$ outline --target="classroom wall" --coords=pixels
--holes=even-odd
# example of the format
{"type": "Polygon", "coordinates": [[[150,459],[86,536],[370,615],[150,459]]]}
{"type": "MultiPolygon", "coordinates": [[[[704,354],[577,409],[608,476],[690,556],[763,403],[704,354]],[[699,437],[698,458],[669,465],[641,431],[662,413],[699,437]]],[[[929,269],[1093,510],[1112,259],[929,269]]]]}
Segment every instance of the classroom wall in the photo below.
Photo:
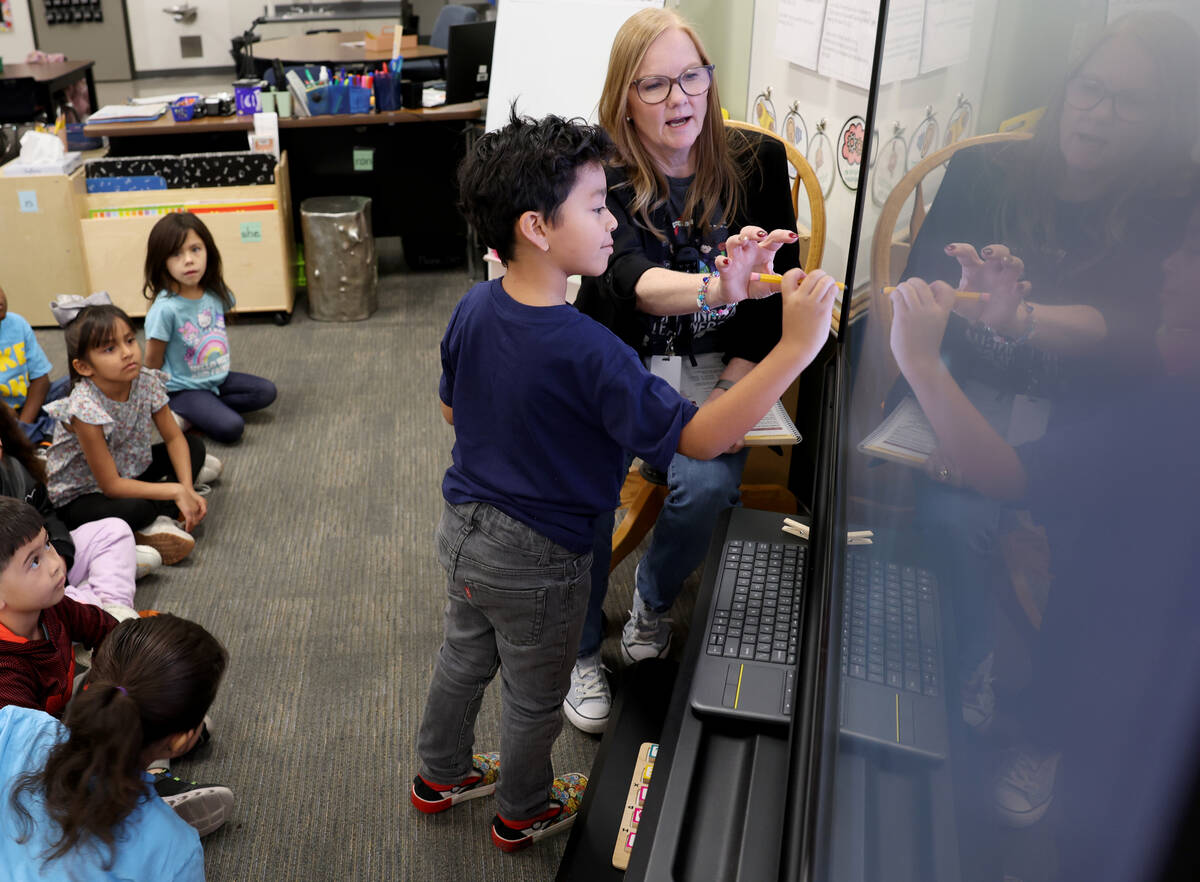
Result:
{"type": "Polygon", "coordinates": [[[35,43],[31,16],[28,0],[10,0],[13,23],[13,31],[0,31],[0,58],[9,63],[23,63],[29,52],[34,51],[35,43]]]}
{"type": "Polygon", "coordinates": [[[754,19],[748,4],[731,3],[726,0],[668,0],[668,6],[675,7],[681,15],[695,26],[716,67],[722,103],[733,118],[743,119],[745,115],[754,19]]]}

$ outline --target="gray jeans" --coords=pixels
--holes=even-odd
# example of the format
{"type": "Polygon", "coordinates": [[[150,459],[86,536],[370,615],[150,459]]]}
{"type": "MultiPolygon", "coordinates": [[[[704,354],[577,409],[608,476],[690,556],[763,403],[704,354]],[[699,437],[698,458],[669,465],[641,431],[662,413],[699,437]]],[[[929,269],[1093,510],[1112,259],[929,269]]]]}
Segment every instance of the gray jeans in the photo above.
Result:
{"type": "Polygon", "coordinates": [[[562,727],[560,707],[568,688],[587,606],[591,553],[573,553],[486,503],[446,504],[436,537],[439,559],[448,574],[444,640],[437,657],[417,741],[421,776],[439,785],[455,785],[473,773],[474,725],[484,691],[499,667],[501,671],[501,767],[497,790],[497,812],[508,821],[528,820],[548,809],[552,779],[551,748],[562,727]]]}

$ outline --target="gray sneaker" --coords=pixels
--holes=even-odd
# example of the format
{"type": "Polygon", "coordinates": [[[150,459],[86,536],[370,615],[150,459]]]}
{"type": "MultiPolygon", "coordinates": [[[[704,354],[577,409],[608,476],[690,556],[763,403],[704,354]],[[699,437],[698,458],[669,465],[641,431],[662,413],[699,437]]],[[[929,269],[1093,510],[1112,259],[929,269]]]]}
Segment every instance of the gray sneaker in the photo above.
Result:
{"type": "Polygon", "coordinates": [[[1043,754],[1032,751],[1014,749],[1006,752],[997,771],[993,795],[995,808],[1002,821],[1011,827],[1020,828],[1031,826],[1043,817],[1051,804],[1058,765],[1061,759],[1061,753],[1043,754]]]}
{"type": "Polygon", "coordinates": [[[979,734],[984,734],[990,729],[994,716],[996,699],[993,684],[994,653],[989,653],[977,667],[968,680],[963,685],[960,693],[963,719],[968,727],[979,734]]]}
{"type": "Polygon", "coordinates": [[[624,625],[620,646],[622,658],[625,663],[631,665],[644,659],[665,657],[669,652],[671,641],[671,621],[665,614],[653,611],[646,605],[639,592],[635,588],[630,618],[624,625]]]}
{"type": "Polygon", "coordinates": [[[607,725],[610,714],[612,701],[611,693],[598,652],[588,657],[577,659],[571,674],[570,687],[562,705],[564,715],[577,729],[592,734],[602,733],[607,725]]]}

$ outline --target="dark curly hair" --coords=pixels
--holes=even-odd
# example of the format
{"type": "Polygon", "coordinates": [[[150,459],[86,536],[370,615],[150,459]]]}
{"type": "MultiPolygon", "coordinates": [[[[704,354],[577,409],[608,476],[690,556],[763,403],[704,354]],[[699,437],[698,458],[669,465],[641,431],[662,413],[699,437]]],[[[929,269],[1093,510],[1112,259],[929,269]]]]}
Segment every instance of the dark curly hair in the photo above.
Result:
{"type": "Polygon", "coordinates": [[[582,120],[568,120],[552,115],[536,120],[518,115],[513,105],[508,125],[482,136],[460,165],[458,173],[460,209],[487,246],[494,248],[505,265],[514,255],[516,221],[526,211],[538,211],[551,223],[555,222],[558,210],[574,186],[579,168],[592,162],[605,162],[616,156],[611,140],[599,126],[589,126],[582,120]]]}

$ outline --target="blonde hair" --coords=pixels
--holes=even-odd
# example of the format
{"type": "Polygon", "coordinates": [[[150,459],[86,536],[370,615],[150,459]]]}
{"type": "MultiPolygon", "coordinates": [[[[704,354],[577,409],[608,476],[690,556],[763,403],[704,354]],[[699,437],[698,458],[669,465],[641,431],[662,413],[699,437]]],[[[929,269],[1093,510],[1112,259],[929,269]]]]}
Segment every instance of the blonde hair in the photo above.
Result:
{"type": "MultiPolygon", "coordinates": [[[[663,241],[667,236],[651,222],[650,213],[665,204],[669,190],[666,178],[639,138],[628,114],[629,89],[650,45],[663,34],[671,30],[681,30],[692,42],[703,64],[712,63],[694,29],[675,11],[662,8],[648,8],[637,12],[624,22],[614,38],[599,108],[599,121],[614,141],[634,194],[631,210],[635,220],[663,241]]],[[[712,224],[716,206],[721,205],[727,219],[737,211],[741,186],[736,164],[748,142],[739,132],[737,156],[733,154],[724,129],[715,73],[707,95],[707,107],[702,130],[692,148],[695,162],[695,178],[688,190],[683,216],[693,218],[698,229],[706,229],[712,224]]]]}

